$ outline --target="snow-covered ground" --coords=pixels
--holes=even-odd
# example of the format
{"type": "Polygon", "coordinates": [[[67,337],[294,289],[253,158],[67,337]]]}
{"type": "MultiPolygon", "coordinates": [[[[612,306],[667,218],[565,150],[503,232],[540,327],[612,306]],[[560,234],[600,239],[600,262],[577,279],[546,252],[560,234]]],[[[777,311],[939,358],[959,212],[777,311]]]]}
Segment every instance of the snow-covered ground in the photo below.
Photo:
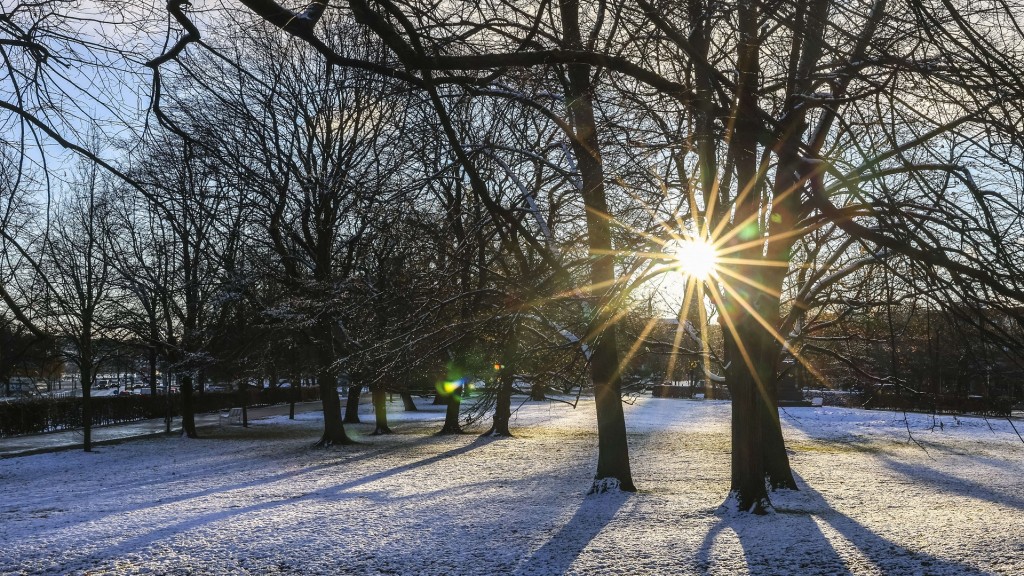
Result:
{"type": "Polygon", "coordinates": [[[204,440],[154,439],[100,447],[96,453],[66,452],[0,460],[0,574],[705,574],[1024,574],[1024,445],[1006,421],[913,415],[834,408],[789,408],[783,416],[792,460],[802,491],[774,494],[775,514],[765,517],[738,516],[720,508],[728,488],[729,404],[644,397],[626,408],[634,475],[640,493],[585,496],[595,467],[594,405],[585,399],[576,410],[561,403],[528,403],[517,414],[515,439],[480,439],[475,435],[436,437],[442,408],[424,405],[421,413],[393,413],[393,437],[360,437],[358,446],[326,450],[311,449],[321,424],[315,412],[293,422],[282,418],[210,431],[204,440]]]}

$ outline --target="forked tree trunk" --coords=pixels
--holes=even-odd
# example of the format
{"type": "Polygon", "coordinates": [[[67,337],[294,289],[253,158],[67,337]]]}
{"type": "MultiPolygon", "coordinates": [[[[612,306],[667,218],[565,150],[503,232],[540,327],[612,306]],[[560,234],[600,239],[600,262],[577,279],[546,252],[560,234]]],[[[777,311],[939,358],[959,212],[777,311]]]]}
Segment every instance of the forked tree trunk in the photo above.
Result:
{"type": "MultiPolygon", "coordinates": [[[[795,487],[785,453],[776,404],[775,375],[779,344],[769,331],[778,325],[780,299],[770,293],[781,289],[781,275],[766,282],[769,271],[751,264],[736,266],[735,272],[749,281],[751,286],[737,288],[724,311],[727,323],[731,319],[735,337],[728,339],[727,357],[731,363],[728,372],[728,381],[733,391],[733,441],[731,497],[739,510],[765,514],[771,507],[766,486],[795,487]],[[772,289],[750,288],[764,284],[772,289]]],[[[752,4],[739,6],[737,17],[739,35],[734,133],[730,143],[730,153],[734,158],[737,181],[743,191],[736,199],[734,220],[743,225],[760,222],[759,216],[764,209],[764,182],[759,172],[758,133],[763,129],[757,114],[757,89],[761,76],[758,39],[759,19],[758,8],[752,4]]],[[[751,243],[733,256],[750,262],[765,260],[764,245],[751,243]]],[[[781,210],[784,200],[773,206],[772,222],[783,222],[787,216],[794,218],[790,210],[781,210]]],[[[769,245],[769,251],[777,251],[779,257],[786,252],[778,243],[787,241],[778,234],[769,245]]]]}
{"type": "Polygon", "coordinates": [[[355,424],[360,423],[358,412],[359,408],[359,403],[362,389],[361,385],[350,385],[348,389],[346,404],[345,408],[344,423],[349,424],[355,424]]]}
{"type": "Polygon", "coordinates": [[[375,429],[373,435],[393,434],[387,423],[387,394],[382,386],[372,386],[371,391],[372,403],[374,408],[375,420],[375,429]]]}

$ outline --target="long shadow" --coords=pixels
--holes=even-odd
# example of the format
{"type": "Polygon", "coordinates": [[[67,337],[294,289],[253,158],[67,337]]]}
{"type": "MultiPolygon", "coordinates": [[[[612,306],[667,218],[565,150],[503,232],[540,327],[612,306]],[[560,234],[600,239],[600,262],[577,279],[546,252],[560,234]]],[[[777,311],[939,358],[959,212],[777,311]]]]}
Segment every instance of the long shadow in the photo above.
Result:
{"type": "Polygon", "coordinates": [[[630,496],[624,492],[615,491],[597,495],[590,495],[584,498],[579,508],[571,519],[550,539],[517,567],[514,574],[519,575],[542,574],[564,574],[587,546],[607,525],[630,496]]]}
{"type": "Polygon", "coordinates": [[[864,556],[887,574],[906,573],[948,573],[961,575],[966,574],[986,574],[982,570],[964,563],[934,556],[930,554],[912,550],[879,536],[855,520],[829,506],[823,496],[808,485],[797,475],[803,491],[814,501],[819,502],[828,510],[821,518],[830,526],[856,547],[864,556]]]}
{"type": "Polygon", "coordinates": [[[781,572],[805,574],[849,574],[867,572],[880,572],[884,574],[986,574],[976,567],[907,548],[880,536],[848,516],[834,509],[821,494],[808,485],[799,475],[796,475],[800,491],[774,494],[776,513],[767,517],[758,517],[721,510],[717,513],[721,518],[706,535],[696,558],[697,565],[707,572],[713,567],[712,548],[718,536],[728,528],[734,532],[743,550],[748,572],[752,574],[771,574],[781,572]],[[837,550],[833,543],[838,536],[854,547],[837,550]],[[832,536],[825,535],[824,527],[832,536]]]}
{"type": "MultiPolygon", "coordinates": [[[[884,456],[878,458],[887,468],[914,480],[915,483],[928,485],[942,492],[984,500],[997,504],[1008,504],[1024,511],[1024,497],[1006,492],[1001,492],[979,483],[943,473],[925,466],[909,464],[884,456]]],[[[1024,487],[1024,474],[1021,478],[1022,485],[1016,488],[1024,487]]]]}
{"type": "MultiPolygon", "coordinates": [[[[382,454],[441,442],[437,438],[428,436],[410,444],[392,445],[373,447],[359,454],[346,454],[340,459],[305,467],[300,470],[291,470],[268,476],[261,476],[250,480],[212,487],[137,505],[120,507],[106,514],[99,513],[89,518],[88,523],[92,523],[109,516],[143,510],[156,507],[177,504],[202,497],[270,484],[284,480],[291,480],[323,470],[374,458],[382,454]]],[[[489,443],[488,439],[481,439],[460,448],[441,453],[425,459],[333,487],[336,493],[380,479],[434,463],[469,451],[489,443]]],[[[240,513],[251,510],[247,508],[239,508],[232,511],[240,513]]]]}
{"type": "MultiPolygon", "coordinates": [[[[835,441],[824,439],[812,439],[823,444],[834,443],[846,449],[871,455],[891,470],[912,479],[919,484],[927,484],[940,491],[952,494],[966,495],[998,504],[1005,504],[1024,509],[1024,497],[1019,493],[1002,492],[977,482],[949,475],[923,465],[910,464],[893,457],[891,452],[884,449],[879,449],[870,439],[858,439],[835,441]]],[[[916,441],[927,449],[929,454],[940,455],[965,459],[969,462],[989,466],[1004,467],[1011,464],[1006,460],[987,456],[982,454],[965,452],[922,437],[915,430],[916,441]]],[[[790,419],[786,421],[794,427],[803,429],[803,422],[796,419],[790,419]]],[[[963,469],[971,469],[968,463],[963,469]]]]}
{"type": "Polygon", "coordinates": [[[756,516],[731,510],[724,505],[714,514],[721,519],[707,532],[694,559],[697,568],[707,573],[716,568],[712,552],[720,535],[729,531],[733,532],[742,548],[746,564],[745,571],[752,574],[774,574],[784,569],[788,573],[813,574],[847,574],[851,573],[814,520],[814,516],[823,512],[821,506],[812,506],[805,510],[789,508],[776,502],[775,513],[767,516],[756,516]]]}
{"type": "MultiPolygon", "coordinates": [[[[487,443],[487,441],[480,441],[417,461],[340,484],[327,487],[308,493],[226,510],[221,510],[196,517],[187,517],[179,522],[166,526],[118,543],[109,549],[109,556],[117,557],[150,545],[163,538],[187,531],[192,531],[205,525],[250,513],[269,510],[293,503],[297,500],[312,497],[326,498],[369,483],[419,468],[444,460],[464,454],[487,443]]],[[[269,480],[265,478],[242,485],[263,484],[269,480]]],[[[294,477],[294,474],[282,474],[281,477],[294,477]]],[[[331,465],[323,465],[316,468],[325,468],[331,465]]],[[[80,558],[68,558],[75,560],[80,558]]]]}

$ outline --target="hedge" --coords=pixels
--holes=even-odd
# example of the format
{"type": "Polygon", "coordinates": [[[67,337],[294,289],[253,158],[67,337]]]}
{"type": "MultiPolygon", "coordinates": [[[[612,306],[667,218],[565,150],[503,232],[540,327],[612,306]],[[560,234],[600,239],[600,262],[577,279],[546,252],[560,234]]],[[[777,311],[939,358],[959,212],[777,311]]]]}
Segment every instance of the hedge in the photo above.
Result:
{"type": "MultiPolygon", "coordinates": [[[[82,397],[35,397],[0,402],[0,437],[82,429],[82,397]]],[[[90,400],[92,412],[92,423],[93,427],[166,417],[168,409],[168,398],[164,395],[93,396],[90,400]]],[[[194,413],[202,413],[226,410],[241,404],[240,392],[207,392],[193,395],[194,413]]],[[[245,391],[248,406],[258,406],[288,403],[293,389],[285,388],[263,390],[253,389],[245,391]]],[[[315,387],[304,387],[300,389],[300,401],[319,401],[319,389],[315,387]]],[[[170,399],[171,416],[180,416],[180,394],[171,394],[170,399]]]]}

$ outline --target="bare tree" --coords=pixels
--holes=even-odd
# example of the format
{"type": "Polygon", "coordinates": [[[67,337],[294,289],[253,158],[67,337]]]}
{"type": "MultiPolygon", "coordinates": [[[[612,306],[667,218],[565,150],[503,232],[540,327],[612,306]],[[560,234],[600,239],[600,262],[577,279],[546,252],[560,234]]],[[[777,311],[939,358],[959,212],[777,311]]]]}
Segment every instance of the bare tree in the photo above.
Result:
{"type": "MultiPolygon", "coordinates": [[[[717,299],[727,333],[728,379],[734,400],[733,494],[740,508],[757,512],[770,506],[765,485],[795,487],[785,456],[772,385],[794,316],[784,320],[780,302],[796,240],[823,225],[833,224],[873,252],[882,248],[904,255],[932,271],[927,277],[948,286],[957,298],[996,302],[1021,299],[1018,183],[1013,177],[1020,165],[1020,7],[1011,2],[908,4],[882,1],[851,4],[817,0],[783,3],[602,3],[587,11],[571,0],[524,9],[505,3],[475,5],[461,10],[435,10],[415,1],[355,1],[343,8],[379,35],[402,66],[421,75],[408,81],[431,93],[439,83],[483,84],[512,79],[512,69],[565,64],[564,85],[586,202],[591,210],[590,242],[597,253],[612,249],[603,230],[607,195],[593,108],[594,86],[611,78],[645,91],[677,111],[665,134],[678,151],[678,193],[687,200],[681,215],[692,222],[692,233],[711,239],[721,254],[715,289],[706,292],[717,299]]],[[[318,21],[327,4],[316,3],[297,13],[266,0],[244,1],[257,14],[311,44],[333,63],[346,62],[322,41],[318,21]]],[[[604,429],[598,476],[628,479],[624,449],[610,447],[624,437],[618,416],[602,410],[599,427],[604,429]]],[[[614,355],[601,353],[592,361],[600,398],[614,388],[614,355]]],[[[599,287],[615,280],[615,272],[597,257],[592,282],[599,287]]],[[[598,330],[595,346],[613,342],[598,330]]]]}
{"type": "Polygon", "coordinates": [[[47,330],[56,337],[67,360],[78,368],[82,399],[83,447],[87,452],[92,450],[92,419],[91,388],[100,369],[113,353],[113,343],[120,337],[114,317],[116,296],[114,278],[115,272],[111,261],[112,245],[110,193],[109,184],[100,179],[99,170],[95,165],[84,165],[76,182],[72,194],[61,203],[53,218],[53,226],[39,242],[40,252],[37,268],[45,295],[44,300],[47,330]]]}
{"type": "MultiPolygon", "coordinates": [[[[246,208],[256,211],[261,234],[248,233],[247,238],[267,248],[263,253],[272,257],[264,269],[282,289],[282,297],[264,312],[268,320],[289,326],[303,337],[304,343],[314,350],[317,378],[324,407],[325,429],[320,445],[349,443],[339,415],[338,378],[348,357],[356,352],[350,324],[360,321],[350,310],[356,273],[367,246],[365,239],[386,223],[379,221],[377,207],[400,193],[400,150],[393,146],[402,119],[399,99],[386,97],[394,89],[361,73],[313,59],[307,46],[282,39],[257,27],[227,42],[238,42],[230,49],[256,53],[290,53],[290,60],[267,59],[255,68],[244,62],[235,66],[212,54],[182,61],[183,80],[210,87],[201,104],[187,93],[168,112],[181,127],[191,127],[208,135],[206,151],[228,173],[234,174],[249,199],[246,208]],[[214,120],[206,114],[213,109],[220,116],[214,120]]],[[[374,46],[352,30],[336,35],[337,49],[373,59],[374,46]]]]}

